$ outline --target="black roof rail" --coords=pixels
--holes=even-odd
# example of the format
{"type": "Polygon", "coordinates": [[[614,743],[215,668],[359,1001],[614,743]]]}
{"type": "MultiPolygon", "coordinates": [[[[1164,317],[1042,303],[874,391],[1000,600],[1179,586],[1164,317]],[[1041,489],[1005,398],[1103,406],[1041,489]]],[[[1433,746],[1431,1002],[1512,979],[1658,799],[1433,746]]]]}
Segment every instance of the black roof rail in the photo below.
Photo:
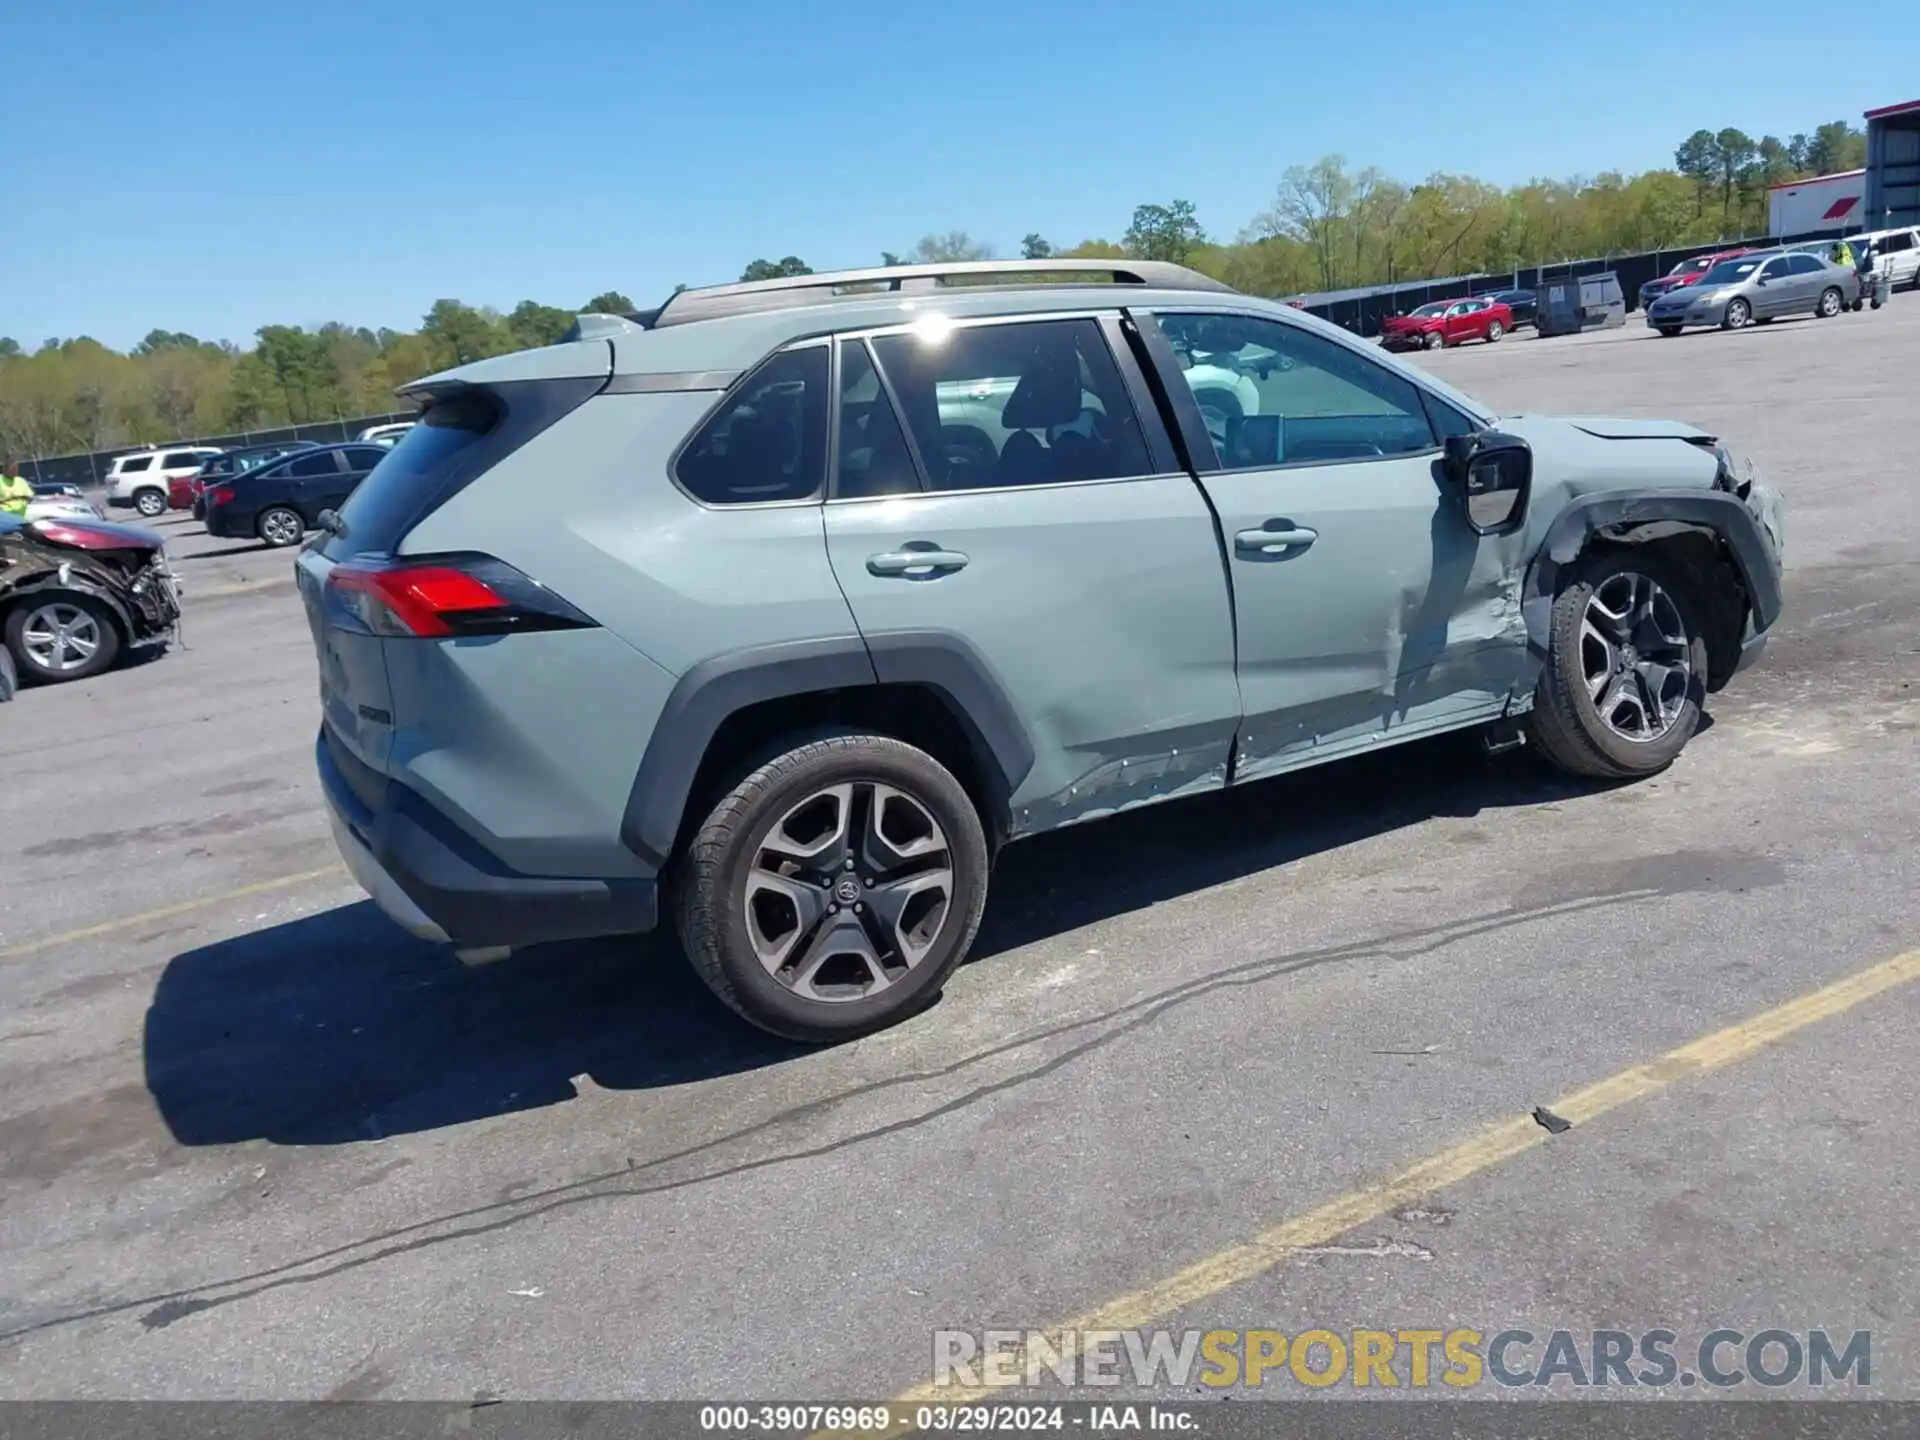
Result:
{"type": "Polygon", "coordinates": [[[1026,284],[1057,276],[1061,284],[1104,283],[1166,289],[1235,293],[1231,287],[1184,266],[1165,261],[1088,259],[1047,259],[1039,260],[975,261],[891,266],[802,275],[689,289],[677,292],[645,318],[647,329],[749,313],[808,306],[890,292],[939,290],[955,279],[1006,277],[1026,284]]]}

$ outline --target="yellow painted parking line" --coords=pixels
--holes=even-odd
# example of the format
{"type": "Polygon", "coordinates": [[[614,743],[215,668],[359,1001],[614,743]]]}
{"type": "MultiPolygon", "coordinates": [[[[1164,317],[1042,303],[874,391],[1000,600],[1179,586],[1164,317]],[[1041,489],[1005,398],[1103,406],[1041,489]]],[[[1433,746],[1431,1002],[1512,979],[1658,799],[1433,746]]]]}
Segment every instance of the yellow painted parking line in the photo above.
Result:
{"type": "MultiPolygon", "coordinates": [[[[1528,1114],[1500,1121],[1455,1146],[1420,1160],[1384,1182],[1348,1193],[1147,1286],[1113,1299],[1044,1333],[1062,1354],[1069,1354],[1075,1336],[1091,1330],[1144,1328],[1279,1266],[1303,1248],[1329,1243],[1356,1227],[1373,1222],[1417,1200],[1493,1168],[1554,1138],[1528,1114]]],[[[1668,1052],[1653,1062],[1625,1070],[1550,1103],[1547,1108],[1580,1126],[1631,1102],[1654,1096],[1680,1081],[1735,1064],[1821,1020],[1837,1016],[1878,995],[1920,978],[1920,949],[1884,960],[1834,983],[1668,1052]]],[[[927,1384],[902,1393],[894,1405],[966,1401],[980,1390],[927,1384]]],[[[1003,1373],[1025,1373],[1025,1354],[1016,1352],[1003,1373]]]]}
{"type": "Polygon", "coordinates": [[[88,926],[0,948],[0,961],[14,960],[59,946],[160,921],[226,902],[284,889],[309,881],[346,873],[343,866],[334,864],[317,869],[265,880],[88,926]]]}

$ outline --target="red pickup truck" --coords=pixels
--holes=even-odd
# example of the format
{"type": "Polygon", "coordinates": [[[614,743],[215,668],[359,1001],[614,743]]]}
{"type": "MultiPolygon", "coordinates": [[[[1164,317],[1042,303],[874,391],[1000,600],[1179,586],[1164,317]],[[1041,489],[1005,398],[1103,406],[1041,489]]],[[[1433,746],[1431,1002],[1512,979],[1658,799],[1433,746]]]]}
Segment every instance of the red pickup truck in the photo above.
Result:
{"type": "Polygon", "coordinates": [[[1496,343],[1513,325],[1512,311],[1505,303],[1485,298],[1469,298],[1424,304],[1405,316],[1388,317],[1382,324],[1382,343],[1388,350],[1434,349],[1456,345],[1474,338],[1496,343]]]}

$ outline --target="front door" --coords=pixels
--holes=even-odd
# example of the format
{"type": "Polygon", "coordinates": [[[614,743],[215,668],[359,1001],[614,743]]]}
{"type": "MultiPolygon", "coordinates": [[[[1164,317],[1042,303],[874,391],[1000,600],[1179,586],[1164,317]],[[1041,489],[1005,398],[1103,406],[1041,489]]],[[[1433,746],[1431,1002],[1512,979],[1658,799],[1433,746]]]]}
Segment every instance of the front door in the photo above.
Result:
{"type": "Polygon", "coordinates": [[[1482,540],[1473,534],[1440,482],[1438,433],[1471,423],[1357,347],[1312,332],[1299,323],[1221,314],[1164,312],[1156,318],[1182,368],[1196,351],[1241,369],[1258,396],[1247,414],[1210,427],[1218,461],[1200,477],[1221,521],[1236,608],[1238,670],[1245,712],[1238,774],[1250,779],[1367,746],[1391,732],[1412,734],[1499,714],[1525,668],[1525,634],[1517,616],[1517,538],[1482,540]]]}
{"type": "Polygon", "coordinates": [[[1031,745],[1033,762],[1010,798],[1015,833],[1223,785],[1240,713],[1230,603],[1211,514],[1192,476],[1174,467],[1172,451],[1130,355],[1112,348],[1116,317],[1001,320],[937,330],[901,328],[840,342],[835,486],[824,511],[828,555],[882,680],[926,681],[930,655],[942,650],[989,679],[1031,745]]]}
{"type": "Polygon", "coordinates": [[[338,451],[321,450],[295,457],[286,463],[288,482],[285,503],[292,504],[309,522],[322,509],[336,503],[334,498],[342,479],[338,451]]]}

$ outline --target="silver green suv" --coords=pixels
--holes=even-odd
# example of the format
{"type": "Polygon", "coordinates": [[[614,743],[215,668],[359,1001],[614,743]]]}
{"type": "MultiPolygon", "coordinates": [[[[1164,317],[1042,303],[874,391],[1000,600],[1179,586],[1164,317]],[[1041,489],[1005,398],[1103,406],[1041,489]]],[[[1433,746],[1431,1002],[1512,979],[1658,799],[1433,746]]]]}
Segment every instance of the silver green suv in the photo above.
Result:
{"type": "Polygon", "coordinates": [[[1780,507],[1715,438],[1677,422],[1498,416],[1337,328],[1164,263],[1042,261],[891,268],[686,291],[639,316],[584,316],[564,344],[464,366],[408,387],[423,416],[301,554],[297,568],[319,658],[323,719],[316,754],[342,855],[397,922],[477,960],[541,942],[648,931],[667,908],[693,965],[723,1000],[766,1030],[815,1041],[869,1032],[933,999],[973,942],[999,847],[1042,831],[1469,726],[1586,776],[1635,777],[1667,767],[1697,729],[1704,699],[1756,656],[1780,610],[1780,507]]]}

